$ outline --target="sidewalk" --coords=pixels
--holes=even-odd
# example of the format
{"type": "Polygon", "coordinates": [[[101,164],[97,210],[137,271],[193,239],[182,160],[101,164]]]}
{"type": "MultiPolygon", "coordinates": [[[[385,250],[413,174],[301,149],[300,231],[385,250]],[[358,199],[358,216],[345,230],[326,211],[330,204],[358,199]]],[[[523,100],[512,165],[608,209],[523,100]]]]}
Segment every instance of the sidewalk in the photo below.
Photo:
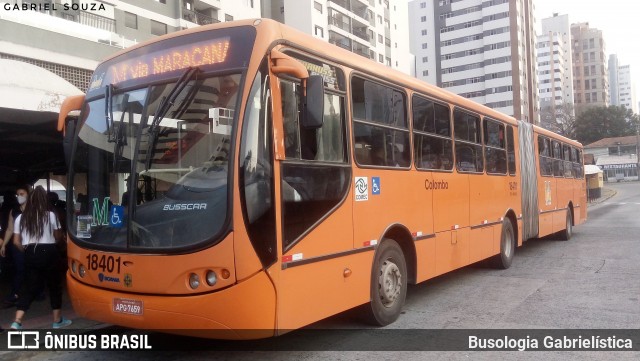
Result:
{"type": "MultiPolygon", "coordinates": [[[[24,317],[23,322],[24,329],[51,329],[53,320],[49,299],[47,290],[45,292],[48,296],[42,301],[34,301],[24,317]]],[[[78,317],[73,310],[66,289],[66,279],[63,292],[62,305],[62,316],[73,321],[72,325],[67,328],[71,329],[98,329],[106,327],[108,325],[78,317]]],[[[16,306],[0,309],[0,325],[7,331],[15,318],[16,306]]],[[[8,276],[3,274],[0,278],[0,301],[10,292],[10,285],[11,281],[8,276]]]]}

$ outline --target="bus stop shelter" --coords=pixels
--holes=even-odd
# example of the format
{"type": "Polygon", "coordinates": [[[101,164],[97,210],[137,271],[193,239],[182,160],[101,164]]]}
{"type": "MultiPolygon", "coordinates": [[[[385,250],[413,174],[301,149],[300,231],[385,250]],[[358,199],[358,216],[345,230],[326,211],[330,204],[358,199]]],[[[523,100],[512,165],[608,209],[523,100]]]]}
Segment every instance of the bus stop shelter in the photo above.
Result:
{"type": "Polygon", "coordinates": [[[0,59],[0,191],[12,190],[17,184],[31,183],[49,172],[65,173],[66,169],[62,144],[62,134],[56,130],[57,118],[62,101],[68,96],[83,94],[80,90],[61,77],[47,70],[31,64],[14,60],[0,59]]]}

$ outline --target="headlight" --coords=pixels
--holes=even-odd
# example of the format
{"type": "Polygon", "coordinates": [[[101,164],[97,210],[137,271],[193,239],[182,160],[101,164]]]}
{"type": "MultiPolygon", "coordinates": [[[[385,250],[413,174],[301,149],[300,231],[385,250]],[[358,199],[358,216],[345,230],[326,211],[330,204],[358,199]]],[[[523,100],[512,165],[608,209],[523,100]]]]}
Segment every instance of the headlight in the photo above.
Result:
{"type": "Polygon", "coordinates": [[[82,265],[80,265],[79,268],[79,273],[80,277],[84,278],[86,275],[86,270],[84,266],[82,265]]]}
{"type": "Polygon", "coordinates": [[[200,283],[199,277],[197,274],[193,273],[191,273],[189,279],[189,284],[192,289],[196,289],[199,287],[200,283]]]}
{"type": "Polygon", "coordinates": [[[217,280],[217,276],[215,272],[210,270],[209,270],[206,275],[206,281],[209,286],[213,286],[216,284],[217,280]]]}
{"type": "Polygon", "coordinates": [[[71,269],[73,273],[76,273],[77,271],[77,265],[76,261],[72,261],[71,264],[71,269]]]}

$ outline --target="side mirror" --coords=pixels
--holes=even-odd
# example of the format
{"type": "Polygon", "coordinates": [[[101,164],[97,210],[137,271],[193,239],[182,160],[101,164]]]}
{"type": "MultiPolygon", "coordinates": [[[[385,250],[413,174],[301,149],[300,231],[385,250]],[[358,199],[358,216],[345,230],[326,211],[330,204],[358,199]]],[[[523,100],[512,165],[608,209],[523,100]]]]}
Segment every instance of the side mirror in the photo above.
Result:
{"type": "Polygon", "coordinates": [[[304,94],[302,101],[301,124],[302,128],[311,130],[320,128],[323,124],[324,106],[324,81],[321,75],[309,75],[308,71],[304,65],[290,56],[281,52],[276,49],[272,49],[270,54],[272,63],[272,71],[277,75],[285,74],[302,80],[304,94]]]}
{"type": "Polygon", "coordinates": [[[311,75],[305,81],[305,93],[303,101],[303,107],[302,120],[301,124],[304,129],[316,129],[321,128],[323,124],[324,108],[324,81],[322,76],[318,75],[311,75]]]}

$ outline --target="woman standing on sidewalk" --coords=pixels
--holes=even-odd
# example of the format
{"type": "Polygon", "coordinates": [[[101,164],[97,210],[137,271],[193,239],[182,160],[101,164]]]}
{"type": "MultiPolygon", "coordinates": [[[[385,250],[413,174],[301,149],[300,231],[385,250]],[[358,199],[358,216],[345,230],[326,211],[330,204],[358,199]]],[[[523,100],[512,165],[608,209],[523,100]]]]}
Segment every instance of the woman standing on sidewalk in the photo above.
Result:
{"type": "Polygon", "coordinates": [[[51,307],[53,311],[53,328],[60,328],[70,325],[71,321],[61,317],[62,293],[62,276],[58,269],[60,255],[55,241],[62,237],[58,220],[54,212],[50,211],[46,191],[39,185],[29,196],[26,204],[25,211],[15,220],[13,242],[16,247],[24,252],[26,277],[19,295],[15,320],[11,325],[11,329],[22,329],[22,320],[34,299],[38,290],[42,288],[42,284],[46,283],[49,290],[51,307]]]}
{"type": "Polygon", "coordinates": [[[13,275],[11,292],[3,301],[3,307],[10,307],[16,304],[18,296],[18,292],[21,288],[24,280],[24,255],[19,249],[8,243],[12,238],[14,231],[14,224],[19,215],[25,210],[26,204],[31,188],[29,185],[18,186],[16,190],[17,206],[11,209],[8,214],[8,219],[6,229],[0,250],[0,257],[7,257],[7,247],[9,247],[9,251],[11,255],[13,263],[13,275]]]}

